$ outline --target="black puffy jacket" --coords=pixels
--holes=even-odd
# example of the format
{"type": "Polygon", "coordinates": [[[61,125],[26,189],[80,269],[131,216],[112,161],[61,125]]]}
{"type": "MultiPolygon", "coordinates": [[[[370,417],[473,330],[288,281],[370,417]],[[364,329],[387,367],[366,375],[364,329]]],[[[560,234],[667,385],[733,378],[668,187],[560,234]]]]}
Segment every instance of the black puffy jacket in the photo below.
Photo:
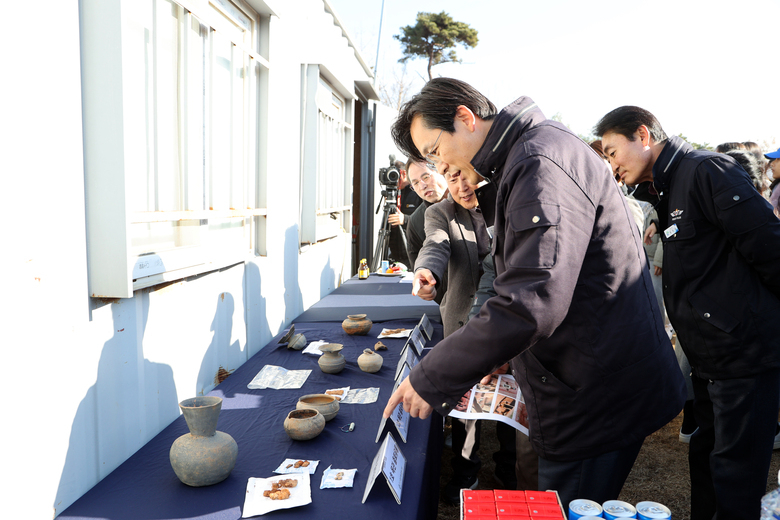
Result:
{"type": "Polygon", "coordinates": [[[665,145],[653,168],[655,189],[662,194],[657,208],[664,245],[663,287],[667,311],[695,374],[702,378],[724,379],[750,376],[780,365],[780,220],[773,213],[772,207],[754,188],[749,176],[729,155],[697,150],[678,137],[672,137],[665,145]]]}
{"type": "Polygon", "coordinates": [[[685,400],[685,386],[662,321],[638,231],[621,192],[601,158],[564,126],[547,119],[529,98],[521,98],[498,113],[479,152],[470,163],[497,186],[495,201],[479,200],[484,213],[494,204],[495,297],[488,299],[477,316],[439,344],[415,367],[410,376],[412,386],[427,402],[445,414],[472,384],[499,364],[510,361],[528,408],[531,441],[538,455],[551,460],[581,460],[628,446],[662,427],[679,413],[685,400]]]}

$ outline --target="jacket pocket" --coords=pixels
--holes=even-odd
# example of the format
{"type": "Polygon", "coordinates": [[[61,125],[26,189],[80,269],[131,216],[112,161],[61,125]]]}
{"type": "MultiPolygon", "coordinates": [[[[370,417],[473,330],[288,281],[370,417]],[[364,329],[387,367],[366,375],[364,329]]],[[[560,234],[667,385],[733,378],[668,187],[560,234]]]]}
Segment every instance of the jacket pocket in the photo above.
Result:
{"type": "Polygon", "coordinates": [[[739,320],[734,317],[716,302],[699,291],[693,294],[689,297],[689,301],[699,319],[719,329],[727,334],[731,333],[739,324],[739,320]]]}
{"type": "Polygon", "coordinates": [[[682,220],[671,223],[679,228],[676,232],[667,237],[666,234],[666,230],[662,230],[662,241],[668,243],[689,240],[696,236],[696,231],[693,222],[689,220],[682,220]]]}
{"type": "Polygon", "coordinates": [[[557,227],[560,222],[561,216],[560,207],[556,204],[539,201],[509,210],[506,216],[508,232],[506,239],[506,262],[509,267],[516,268],[541,268],[548,269],[553,267],[557,261],[558,243],[557,227]]]}
{"type": "Polygon", "coordinates": [[[754,203],[748,203],[753,197],[758,196],[758,192],[748,184],[739,184],[726,189],[714,195],[713,199],[718,211],[721,220],[727,232],[736,235],[741,235],[759,227],[767,221],[769,215],[768,211],[763,212],[759,211],[754,203]]]}

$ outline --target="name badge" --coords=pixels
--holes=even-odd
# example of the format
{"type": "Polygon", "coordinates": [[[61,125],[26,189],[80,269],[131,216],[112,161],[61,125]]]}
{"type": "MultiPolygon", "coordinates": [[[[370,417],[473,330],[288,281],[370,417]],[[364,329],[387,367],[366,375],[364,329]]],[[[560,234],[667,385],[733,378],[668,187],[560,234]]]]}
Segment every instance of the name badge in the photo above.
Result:
{"type": "Polygon", "coordinates": [[[679,231],[678,225],[674,224],[668,228],[664,231],[665,237],[668,239],[679,231]]]}

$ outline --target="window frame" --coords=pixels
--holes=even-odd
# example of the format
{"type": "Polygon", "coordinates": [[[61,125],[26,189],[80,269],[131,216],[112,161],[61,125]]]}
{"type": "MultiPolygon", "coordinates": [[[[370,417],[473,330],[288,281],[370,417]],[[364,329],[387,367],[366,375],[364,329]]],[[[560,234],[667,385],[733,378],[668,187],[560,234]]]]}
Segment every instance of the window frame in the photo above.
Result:
{"type": "MultiPolygon", "coordinates": [[[[90,295],[94,297],[131,298],[135,290],[236,264],[265,252],[265,194],[261,188],[266,169],[265,140],[269,63],[267,44],[268,18],[255,11],[242,0],[169,0],[185,16],[177,34],[178,46],[187,45],[192,19],[200,25],[198,44],[213,45],[216,32],[227,32],[226,16],[219,10],[227,3],[248,17],[252,25],[250,42],[228,36],[232,55],[241,56],[248,74],[244,84],[243,105],[248,108],[240,150],[243,171],[242,202],[241,207],[168,210],[134,210],[133,190],[137,190],[138,174],[148,168],[141,157],[147,136],[142,135],[149,124],[142,120],[147,93],[138,92],[139,80],[132,75],[142,67],[156,66],[145,62],[147,49],[138,50],[139,26],[143,28],[150,11],[154,13],[163,0],[133,3],[116,0],[83,0],[82,50],[84,101],[85,171],[87,211],[87,237],[90,295]],[[169,249],[138,254],[132,238],[138,226],[146,224],[150,227],[157,223],[178,223],[170,227],[175,236],[181,225],[190,226],[200,242],[196,245],[176,245],[169,249]],[[246,227],[240,239],[209,229],[209,223],[234,222],[242,218],[246,227]],[[227,242],[228,247],[210,247],[214,239],[227,242]]],[[[191,142],[182,134],[192,129],[185,120],[190,116],[185,109],[179,111],[178,153],[183,162],[191,142]]],[[[211,129],[208,112],[213,100],[206,84],[201,101],[206,109],[200,122],[205,136],[211,129]]],[[[203,190],[209,190],[209,139],[207,135],[203,142],[203,190]]],[[[208,85],[213,80],[210,65],[204,61],[204,79],[208,85]]],[[[187,198],[185,180],[175,196],[187,198]]],[[[179,99],[187,84],[175,83],[179,99]]],[[[180,166],[178,175],[190,179],[180,166]]],[[[155,104],[159,93],[155,91],[151,96],[155,104]]],[[[213,61],[214,53],[203,54],[213,61]]],[[[153,146],[164,146],[155,140],[153,146]]]]}
{"type": "Polygon", "coordinates": [[[300,180],[301,188],[299,229],[301,246],[333,238],[351,229],[353,162],[352,158],[354,135],[354,95],[343,87],[323,64],[302,64],[301,72],[302,84],[301,126],[302,140],[302,154],[300,180]],[[324,154],[322,147],[324,137],[321,122],[323,116],[331,119],[342,134],[336,147],[332,151],[340,156],[338,172],[333,171],[329,177],[323,172],[322,161],[332,161],[333,155],[324,154]],[[340,176],[337,190],[341,188],[340,204],[321,207],[322,194],[327,188],[324,184],[336,175],[340,176]],[[340,99],[342,106],[341,115],[333,107],[332,98],[340,99]]]}

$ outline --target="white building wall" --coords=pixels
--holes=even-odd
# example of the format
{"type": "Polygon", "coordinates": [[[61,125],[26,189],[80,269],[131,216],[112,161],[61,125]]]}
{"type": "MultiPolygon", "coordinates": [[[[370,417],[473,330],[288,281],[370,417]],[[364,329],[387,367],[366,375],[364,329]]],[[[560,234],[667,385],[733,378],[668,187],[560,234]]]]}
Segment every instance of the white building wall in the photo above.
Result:
{"type": "Polygon", "coordinates": [[[4,514],[9,518],[51,519],[92,487],[179,415],[178,401],[211,391],[219,367],[232,371],[260,349],[290,321],[350,276],[350,234],[299,249],[300,64],[328,60],[328,69],[350,91],[354,79],[367,79],[332,18],[324,14],[321,1],[275,2],[271,21],[268,147],[267,209],[267,255],[216,271],[135,292],[132,299],[101,300],[88,297],[79,34],[79,2],[42,1],[34,17],[19,1],[6,6],[7,27],[2,36],[7,75],[2,127],[3,245],[4,301],[0,318],[4,338],[2,353],[8,404],[2,437],[5,448],[1,461],[6,474],[2,493],[4,514]],[[313,40],[301,36],[302,25],[318,32],[317,54],[309,53],[313,40]]]}

